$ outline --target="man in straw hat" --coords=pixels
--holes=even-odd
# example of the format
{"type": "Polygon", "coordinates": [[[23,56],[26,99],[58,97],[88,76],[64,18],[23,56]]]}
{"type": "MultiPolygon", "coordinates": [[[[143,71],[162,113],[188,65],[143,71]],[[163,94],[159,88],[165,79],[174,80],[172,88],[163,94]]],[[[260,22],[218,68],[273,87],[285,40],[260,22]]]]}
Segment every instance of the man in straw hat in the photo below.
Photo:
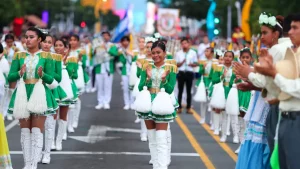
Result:
{"type": "MultiPolygon", "coordinates": [[[[262,51],[261,57],[260,64],[255,66],[256,71],[262,74],[273,78],[276,85],[281,91],[278,97],[280,101],[279,107],[281,114],[278,126],[278,147],[275,146],[274,153],[278,152],[279,161],[279,165],[277,161],[277,163],[280,167],[280,169],[298,169],[300,165],[300,161],[299,158],[300,154],[300,150],[298,146],[300,141],[300,77],[299,73],[300,59],[300,14],[294,14],[289,16],[291,23],[291,27],[289,31],[289,36],[292,42],[293,46],[287,49],[284,59],[278,62],[274,66],[273,63],[272,56],[266,51],[262,51]]],[[[276,162],[277,159],[270,161],[276,162]]]]}

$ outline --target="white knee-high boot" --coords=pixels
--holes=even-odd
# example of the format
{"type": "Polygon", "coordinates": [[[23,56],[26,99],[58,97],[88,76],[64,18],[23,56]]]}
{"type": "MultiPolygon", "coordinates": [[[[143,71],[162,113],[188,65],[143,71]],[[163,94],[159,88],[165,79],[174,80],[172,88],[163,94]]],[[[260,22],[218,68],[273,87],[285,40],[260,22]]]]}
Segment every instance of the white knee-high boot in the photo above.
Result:
{"type": "Polygon", "coordinates": [[[53,129],[54,131],[54,123],[55,121],[53,116],[51,115],[49,116],[48,116],[45,122],[45,147],[43,155],[42,162],[44,164],[49,164],[51,159],[50,158],[50,154],[52,142],[53,142],[54,134],[53,129]]]}
{"type": "Polygon", "coordinates": [[[59,121],[58,119],[58,127],[59,125],[58,130],[56,141],[56,150],[61,151],[62,149],[62,143],[63,137],[66,131],[67,122],[60,119],[59,121]]]}
{"type": "Polygon", "coordinates": [[[225,112],[224,110],[221,115],[222,117],[222,135],[220,141],[221,142],[226,142],[227,138],[227,126],[228,116],[225,112]]]}
{"type": "Polygon", "coordinates": [[[168,167],[168,149],[167,134],[167,130],[157,130],[156,132],[157,154],[157,168],[154,169],[167,169],[168,167]]]}
{"type": "MultiPolygon", "coordinates": [[[[210,112],[210,126],[211,124],[210,128],[213,132],[215,127],[214,124],[214,112],[212,109],[210,112]]],[[[208,104],[208,106],[209,106],[209,105],[208,104]]]]}
{"type": "Polygon", "coordinates": [[[146,142],[147,140],[147,130],[146,125],[144,120],[142,119],[140,123],[141,125],[141,134],[140,132],[141,141],[146,142]]]}
{"type": "Polygon", "coordinates": [[[32,158],[31,157],[31,136],[30,129],[28,128],[22,128],[21,131],[21,140],[20,140],[23,153],[24,163],[24,168],[22,169],[31,169],[32,158]]]}
{"type": "Polygon", "coordinates": [[[205,123],[206,113],[207,107],[206,109],[207,103],[202,103],[201,101],[200,105],[200,109],[201,117],[200,124],[204,124],[205,123]]]}
{"type": "Polygon", "coordinates": [[[73,106],[69,108],[68,115],[68,128],[67,129],[69,133],[74,133],[73,123],[74,115],[76,112],[76,108],[77,107],[73,106]]]}
{"type": "Polygon", "coordinates": [[[74,129],[75,127],[75,130],[78,126],[80,113],[81,111],[81,101],[82,100],[78,99],[75,105],[75,108],[73,121],[72,125],[74,129]]]}
{"type": "Polygon", "coordinates": [[[238,117],[237,115],[231,115],[230,118],[232,128],[233,132],[233,143],[238,144],[239,142],[239,138],[238,136],[239,132],[238,117]]]}
{"type": "Polygon", "coordinates": [[[226,127],[227,131],[226,132],[227,136],[230,136],[231,133],[230,130],[231,119],[230,115],[227,115],[227,126],[226,127]]]}
{"type": "Polygon", "coordinates": [[[33,128],[32,129],[31,139],[32,151],[32,168],[30,169],[37,169],[37,165],[40,159],[42,151],[43,145],[43,134],[42,134],[40,129],[35,127],[33,128]]]}
{"type": "Polygon", "coordinates": [[[53,132],[52,130],[53,134],[52,141],[51,150],[55,150],[56,149],[55,142],[55,138],[56,124],[56,119],[54,119],[53,124],[53,132]]]}
{"type": "Polygon", "coordinates": [[[213,119],[214,117],[214,135],[219,135],[219,133],[220,129],[219,131],[220,125],[220,117],[221,115],[213,111],[212,112],[213,117],[214,115],[213,119]]]}
{"type": "Polygon", "coordinates": [[[171,163],[171,156],[172,142],[172,137],[171,133],[170,124],[168,124],[167,136],[168,150],[168,165],[172,164],[171,163]]]}
{"type": "Polygon", "coordinates": [[[152,167],[157,166],[157,156],[156,141],[156,130],[154,129],[149,130],[147,131],[148,135],[149,148],[150,152],[151,158],[149,162],[149,164],[151,164],[154,166],[152,167]]]}

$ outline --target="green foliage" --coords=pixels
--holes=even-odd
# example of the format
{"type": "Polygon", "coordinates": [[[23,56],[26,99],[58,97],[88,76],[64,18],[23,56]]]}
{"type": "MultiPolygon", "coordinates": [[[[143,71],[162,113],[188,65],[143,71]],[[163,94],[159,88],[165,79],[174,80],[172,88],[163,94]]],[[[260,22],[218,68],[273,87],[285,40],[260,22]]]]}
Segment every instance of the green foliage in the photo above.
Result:
{"type": "MultiPolygon", "coordinates": [[[[42,12],[45,10],[49,10],[49,26],[53,22],[58,19],[60,19],[56,17],[60,14],[62,14],[65,16],[69,15],[73,6],[74,8],[74,24],[79,25],[84,20],[89,28],[93,28],[94,23],[97,21],[94,15],[94,7],[84,7],[80,5],[80,0],[79,0],[74,4],[69,0],[1,0],[0,7],[0,28],[8,25],[12,22],[15,17],[20,17],[25,15],[29,15],[33,14],[41,17],[42,12]]],[[[103,16],[103,20],[106,25],[111,29],[112,29],[118,24],[119,20],[118,16],[114,15],[112,11],[109,11],[106,15],[102,14],[99,16],[103,16]]]]}
{"type": "Polygon", "coordinates": [[[100,12],[101,20],[102,25],[106,25],[108,28],[108,30],[111,30],[115,28],[118,24],[120,20],[119,16],[115,15],[112,10],[110,10],[106,13],[100,12]]]}

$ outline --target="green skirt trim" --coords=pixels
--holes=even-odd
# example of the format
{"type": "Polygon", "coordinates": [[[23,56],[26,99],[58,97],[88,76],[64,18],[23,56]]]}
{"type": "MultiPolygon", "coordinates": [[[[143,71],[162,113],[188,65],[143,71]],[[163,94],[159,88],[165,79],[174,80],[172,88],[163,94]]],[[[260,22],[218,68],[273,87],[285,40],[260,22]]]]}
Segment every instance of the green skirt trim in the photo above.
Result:
{"type": "Polygon", "coordinates": [[[249,105],[251,97],[251,92],[249,91],[245,92],[240,90],[238,90],[239,106],[240,111],[247,112],[249,105]]]}
{"type": "Polygon", "coordinates": [[[52,92],[59,106],[68,106],[74,103],[74,100],[73,99],[69,99],[68,100],[67,95],[61,86],[58,86],[58,87],[52,90],[52,92]]]}
{"type": "Polygon", "coordinates": [[[73,103],[76,103],[77,99],[78,101],[79,91],[74,81],[74,79],[72,79],[72,83],[71,84],[74,97],[72,100],[73,103]]]}
{"type": "MultiPolygon", "coordinates": [[[[59,107],[56,100],[51,91],[48,87],[44,85],[46,95],[47,107],[48,107],[47,111],[42,114],[44,115],[55,114],[57,109],[59,108],[59,107]]],[[[8,113],[11,114],[13,114],[14,105],[16,96],[16,93],[17,89],[15,89],[12,95],[9,105],[8,113]]],[[[34,88],[34,84],[25,84],[26,91],[27,95],[27,100],[29,100],[34,88]]],[[[35,113],[30,113],[33,114],[35,113]]]]}
{"type": "Polygon", "coordinates": [[[87,84],[90,80],[90,78],[88,74],[84,69],[83,71],[84,79],[84,83],[87,84]]]}
{"type": "Polygon", "coordinates": [[[158,123],[165,123],[172,122],[177,116],[176,112],[175,110],[172,114],[164,115],[158,115],[151,113],[153,112],[146,113],[136,112],[139,118],[141,119],[148,120],[152,120],[158,123]]]}

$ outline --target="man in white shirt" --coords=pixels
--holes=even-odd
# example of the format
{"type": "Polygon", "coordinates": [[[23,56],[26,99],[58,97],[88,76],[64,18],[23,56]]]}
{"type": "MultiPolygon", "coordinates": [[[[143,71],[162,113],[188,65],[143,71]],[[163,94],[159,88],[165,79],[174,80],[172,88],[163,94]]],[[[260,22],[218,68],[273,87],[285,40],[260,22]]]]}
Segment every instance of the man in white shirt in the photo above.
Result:
{"type": "MultiPolygon", "coordinates": [[[[286,100],[281,100],[279,104],[279,108],[282,113],[278,132],[278,147],[279,161],[280,169],[298,169],[300,165],[300,159],[299,161],[300,151],[299,147],[300,137],[300,75],[298,74],[296,79],[288,79],[278,73],[275,67],[272,63],[272,57],[269,53],[264,54],[263,52],[262,57],[262,62],[260,66],[256,66],[256,70],[260,73],[269,77],[273,79],[276,86],[283,92],[292,97],[286,100]]],[[[289,36],[294,46],[291,49],[297,60],[296,67],[297,65],[299,70],[300,52],[300,14],[293,14],[295,15],[290,15],[291,25],[289,32],[289,36]]]]}
{"type": "Polygon", "coordinates": [[[198,66],[197,61],[197,54],[194,50],[190,49],[190,42],[187,38],[183,38],[181,41],[182,50],[178,51],[175,56],[179,72],[177,76],[178,84],[178,100],[180,107],[179,105],[178,113],[182,113],[182,106],[181,106],[183,90],[184,89],[184,85],[186,85],[187,99],[187,113],[192,114],[191,105],[191,101],[192,95],[191,91],[194,77],[194,67],[198,66]]]}
{"type": "Polygon", "coordinates": [[[203,38],[203,43],[200,43],[197,52],[198,50],[198,55],[199,59],[203,59],[201,60],[205,59],[205,50],[209,47],[210,47],[209,39],[208,38],[206,34],[203,38]]]}

